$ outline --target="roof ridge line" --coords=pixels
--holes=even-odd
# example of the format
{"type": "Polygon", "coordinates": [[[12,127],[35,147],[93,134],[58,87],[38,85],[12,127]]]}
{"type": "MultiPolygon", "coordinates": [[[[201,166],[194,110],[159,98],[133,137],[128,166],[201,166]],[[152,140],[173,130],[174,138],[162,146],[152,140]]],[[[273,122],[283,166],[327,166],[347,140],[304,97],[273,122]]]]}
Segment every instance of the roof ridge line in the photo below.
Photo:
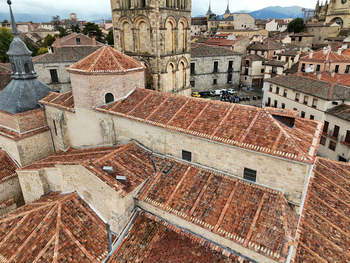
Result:
{"type": "MultiPolygon", "coordinates": [[[[91,73],[96,63],[100,58],[105,51],[105,49],[107,48],[103,47],[97,51],[100,51],[97,56],[93,61],[90,66],[86,71],[87,72],[91,73]]],[[[93,52],[92,54],[94,54],[93,52]]]]}
{"type": "MultiPolygon", "coordinates": [[[[125,69],[119,62],[114,55],[110,49],[106,48],[112,57],[112,58],[117,64],[121,69],[122,67],[122,70],[126,70],[125,69]]],[[[117,54],[119,52],[118,50],[117,54]]],[[[116,49],[115,51],[117,51],[116,49]]]]}
{"type": "Polygon", "coordinates": [[[113,150],[105,155],[101,157],[100,158],[93,161],[92,160],[92,164],[96,165],[94,164],[101,162],[105,159],[107,158],[111,155],[113,155],[126,150],[132,146],[133,146],[133,142],[132,142],[128,144],[125,144],[119,148],[118,148],[114,150],[113,150]]]}
{"type": "Polygon", "coordinates": [[[27,244],[31,239],[35,233],[36,233],[40,230],[39,228],[42,224],[43,226],[43,222],[46,221],[56,208],[57,208],[58,204],[56,203],[50,210],[47,214],[41,221],[34,229],[31,233],[24,241],[20,247],[16,250],[16,254],[13,254],[8,260],[8,262],[11,262],[21,251],[27,244]]]}
{"type": "MultiPolygon", "coordinates": [[[[295,142],[295,140],[294,136],[290,135],[278,122],[278,121],[273,118],[272,115],[273,114],[268,113],[268,115],[273,122],[281,129],[283,133],[290,141],[292,143],[293,147],[297,148],[297,149],[299,153],[298,155],[297,153],[297,157],[300,153],[308,162],[308,159],[305,153],[299,148],[295,142]]],[[[272,154],[275,152],[271,152],[272,154]]]]}
{"type": "MultiPolygon", "coordinates": [[[[289,241],[289,245],[292,247],[295,241],[290,230],[289,231],[287,215],[286,210],[286,205],[281,201],[285,200],[283,194],[282,197],[280,201],[282,202],[281,207],[282,205],[282,212],[283,220],[282,225],[283,223],[283,227],[285,230],[285,234],[287,238],[289,241]]],[[[297,233],[297,228],[296,231],[297,233]]]]}
{"type": "Polygon", "coordinates": [[[243,142],[246,138],[252,127],[253,127],[261,112],[262,111],[258,110],[257,111],[253,119],[246,130],[245,131],[237,145],[241,147],[243,142]]]}
{"type": "Polygon", "coordinates": [[[53,259],[53,263],[56,263],[58,259],[57,257],[58,257],[59,238],[60,227],[62,222],[61,221],[61,214],[62,204],[60,203],[59,202],[57,220],[55,233],[54,238],[55,236],[55,243],[53,259]]]}
{"type": "Polygon", "coordinates": [[[32,263],[37,263],[37,262],[43,255],[47,250],[53,241],[54,241],[56,237],[54,234],[52,237],[42,250],[40,252],[37,256],[33,261],[32,263]]]}

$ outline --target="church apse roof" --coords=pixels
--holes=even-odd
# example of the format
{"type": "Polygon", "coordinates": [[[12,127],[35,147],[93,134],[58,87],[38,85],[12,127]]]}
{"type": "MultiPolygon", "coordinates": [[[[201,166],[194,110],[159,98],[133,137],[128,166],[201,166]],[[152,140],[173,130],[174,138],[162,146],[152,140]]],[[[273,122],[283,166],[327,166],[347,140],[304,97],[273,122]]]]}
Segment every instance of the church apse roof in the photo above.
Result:
{"type": "Polygon", "coordinates": [[[119,73],[127,73],[125,72],[144,70],[145,68],[144,64],[140,61],[135,58],[128,56],[117,50],[109,46],[104,46],[90,55],[67,68],[67,72],[68,71],[72,73],[93,74],[108,73],[108,74],[119,73]]]}

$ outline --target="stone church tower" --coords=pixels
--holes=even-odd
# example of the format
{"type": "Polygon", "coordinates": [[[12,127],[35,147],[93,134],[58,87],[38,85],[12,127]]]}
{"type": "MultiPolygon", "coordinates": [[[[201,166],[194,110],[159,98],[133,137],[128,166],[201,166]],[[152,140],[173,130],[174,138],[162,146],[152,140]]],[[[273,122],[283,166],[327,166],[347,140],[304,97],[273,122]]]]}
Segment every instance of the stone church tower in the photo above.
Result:
{"type": "Polygon", "coordinates": [[[114,32],[114,38],[115,48],[129,55],[138,57],[145,62],[147,68],[146,73],[146,87],[165,92],[169,92],[188,96],[191,94],[190,79],[190,32],[191,10],[191,0],[111,0],[112,15],[114,32]]]}
{"type": "Polygon", "coordinates": [[[315,10],[315,14],[312,20],[314,22],[334,22],[338,24],[343,28],[345,29],[349,29],[350,27],[350,0],[333,0],[327,1],[322,5],[319,4],[319,0],[318,0],[316,4],[315,10]]]}

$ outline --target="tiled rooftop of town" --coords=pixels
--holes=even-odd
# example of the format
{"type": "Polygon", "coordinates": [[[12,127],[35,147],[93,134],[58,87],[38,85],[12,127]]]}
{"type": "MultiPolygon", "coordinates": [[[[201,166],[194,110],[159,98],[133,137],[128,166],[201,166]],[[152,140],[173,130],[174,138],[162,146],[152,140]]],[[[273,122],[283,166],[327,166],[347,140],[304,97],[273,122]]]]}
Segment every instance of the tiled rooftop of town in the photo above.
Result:
{"type": "Polygon", "coordinates": [[[314,142],[319,140],[322,123],[309,120],[301,118],[295,118],[295,127],[291,128],[275,119],[267,110],[251,106],[232,104],[210,100],[191,98],[164,93],[143,89],[136,88],[127,98],[96,108],[97,111],[121,116],[145,123],[223,143],[248,149],[308,163],[312,163],[316,155],[318,144],[314,142]]]}
{"type": "MultiPolygon", "coordinates": [[[[229,55],[241,56],[241,54],[235,51],[229,50],[225,48],[210,46],[205,44],[195,43],[191,43],[191,56],[194,57],[199,57],[218,56],[231,56],[229,55]]],[[[222,39],[217,39],[221,42],[222,39]]],[[[218,44],[214,44],[212,45],[216,45],[218,44]]]]}
{"type": "Polygon", "coordinates": [[[139,191],[135,198],[176,216],[215,234],[279,262],[285,262],[296,231],[298,216],[296,212],[289,206],[282,193],[199,167],[167,158],[167,167],[155,175],[150,182],[139,191]]]}
{"type": "Polygon", "coordinates": [[[310,55],[305,56],[301,58],[300,57],[300,61],[315,61],[315,62],[319,61],[338,62],[350,62],[350,57],[346,56],[343,54],[338,54],[338,52],[330,51],[332,50],[327,48],[316,52],[313,52],[312,56],[310,59],[310,55]]]}
{"type": "Polygon", "coordinates": [[[21,207],[14,211],[5,215],[0,218],[0,262],[35,262],[100,262],[108,255],[108,246],[106,225],[80,197],[77,193],[65,194],[60,194],[56,192],[47,195],[34,202],[21,207]]]}
{"type": "Polygon", "coordinates": [[[268,40],[264,40],[263,42],[253,43],[247,47],[247,50],[282,50],[284,49],[282,45],[274,40],[270,39],[266,39],[268,40]]]}
{"type": "Polygon", "coordinates": [[[345,104],[341,104],[341,105],[336,106],[328,110],[327,111],[326,113],[337,117],[344,120],[349,121],[350,121],[350,105],[345,104]]]}
{"type": "MultiPolygon", "coordinates": [[[[79,149],[69,148],[66,152],[60,151],[49,157],[20,169],[23,170],[39,170],[45,168],[53,167],[56,165],[81,165],[94,174],[122,196],[126,195],[133,191],[136,187],[140,185],[148,178],[154,175],[155,171],[150,157],[151,153],[137,145],[134,141],[126,144],[122,144],[114,146],[106,146],[86,148],[79,149]],[[113,167],[113,173],[108,173],[103,170],[104,165],[113,167]],[[127,180],[125,181],[116,180],[117,175],[122,176],[126,176],[127,180]]],[[[161,157],[153,156],[157,169],[161,168],[164,161],[161,157]]]]}
{"type": "Polygon", "coordinates": [[[299,73],[284,76],[280,76],[268,79],[267,82],[275,84],[308,94],[312,95],[319,98],[327,100],[337,100],[350,99],[350,88],[346,86],[338,84],[326,82],[327,81],[318,80],[316,75],[310,74],[298,72],[299,73]]]}
{"type": "Polygon", "coordinates": [[[70,92],[62,93],[50,92],[46,97],[39,101],[39,103],[46,105],[48,105],[63,109],[74,112],[74,102],[73,95],[72,91],[68,91],[70,92]]]}
{"type": "Polygon", "coordinates": [[[100,48],[99,46],[97,47],[84,46],[80,47],[81,46],[77,47],[64,47],[56,49],[55,48],[53,53],[45,53],[45,54],[33,57],[33,62],[34,64],[39,63],[43,63],[64,62],[75,62],[80,60],[84,58],[100,48]]]}
{"type": "Polygon", "coordinates": [[[106,73],[110,74],[117,73],[124,73],[130,71],[144,70],[145,66],[142,62],[133,57],[128,56],[110,46],[103,46],[98,50],[67,68],[68,72],[78,73],[91,74],[106,73]]]}
{"type": "MultiPolygon", "coordinates": [[[[57,39],[53,42],[51,46],[54,47],[61,47],[59,48],[66,46],[77,46],[81,47],[88,46],[93,46],[93,43],[92,38],[91,38],[88,36],[81,33],[78,33],[74,32],[70,34],[61,38],[57,39]],[[77,44],[75,40],[72,42],[71,40],[75,38],[80,38],[80,41],[84,43],[86,44],[77,44]],[[71,44],[74,43],[73,45],[71,44]]],[[[100,42],[96,41],[95,42],[95,46],[101,47],[105,45],[100,42]]]]}
{"type": "Polygon", "coordinates": [[[249,261],[231,253],[224,249],[187,231],[166,222],[159,218],[144,211],[140,211],[130,228],[122,240],[122,242],[107,262],[108,263],[149,262],[149,263],[172,262],[180,262],[193,263],[197,262],[206,263],[233,263],[237,262],[244,263],[249,263],[249,261]]]}
{"type": "Polygon", "coordinates": [[[15,163],[5,151],[0,149],[0,183],[9,179],[17,176],[16,172],[17,166],[15,163]]]}
{"type": "Polygon", "coordinates": [[[0,126],[0,135],[4,137],[8,138],[14,141],[17,141],[22,140],[26,138],[28,138],[32,136],[49,130],[49,127],[45,127],[28,132],[22,133],[17,132],[13,130],[8,129],[0,126]]]}
{"type": "Polygon", "coordinates": [[[249,54],[241,59],[243,60],[241,61],[245,61],[246,59],[250,59],[254,61],[266,61],[268,60],[263,57],[256,54],[249,54]]]}
{"type": "Polygon", "coordinates": [[[350,86],[350,75],[348,74],[343,74],[331,73],[327,71],[322,71],[324,72],[317,72],[317,74],[309,73],[300,73],[300,75],[313,79],[317,79],[321,80],[325,82],[336,84],[342,84],[340,85],[350,86]],[[334,74],[333,76],[331,75],[334,74]]]}
{"type": "Polygon", "coordinates": [[[322,158],[318,158],[313,173],[308,190],[296,241],[294,259],[293,263],[316,262],[350,262],[350,251],[349,253],[350,242],[350,164],[346,163],[338,162],[322,158]]]}

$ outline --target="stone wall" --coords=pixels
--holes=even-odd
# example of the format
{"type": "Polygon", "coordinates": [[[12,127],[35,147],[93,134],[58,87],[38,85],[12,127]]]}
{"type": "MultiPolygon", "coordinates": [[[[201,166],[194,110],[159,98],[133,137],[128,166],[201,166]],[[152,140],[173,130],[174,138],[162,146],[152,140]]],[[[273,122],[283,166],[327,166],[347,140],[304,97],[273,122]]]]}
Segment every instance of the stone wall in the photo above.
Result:
{"type": "Polygon", "coordinates": [[[106,74],[86,75],[71,73],[71,77],[73,94],[76,108],[91,109],[92,107],[99,106],[105,104],[105,95],[108,93],[112,93],[114,97],[114,101],[125,96],[132,91],[135,87],[144,88],[145,86],[144,79],[145,75],[144,70],[139,71],[134,71],[128,72],[124,74],[106,74]]]}
{"type": "Polygon", "coordinates": [[[232,76],[231,89],[233,83],[239,84],[240,72],[241,60],[241,56],[237,54],[237,55],[228,56],[204,57],[191,57],[191,63],[195,63],[195,74],[191,74],[191,81],[195,81],[195,84],[192,89],[194,91],[206,91],[210,90],[226,88],[228,84],[228,69],[229,61],[233,61],[232,70],[233,68],[232,76]],[[213,73],[214,67],[214,62],[218,62],[218,72],[213,73]],[[218,82],[214,86],[214,79],[218,82]]]}
{"type": "Polygon", "coordinates": [[[103,218],[105,220],[111,225],[111,230],[117,233],[121,233],[121,232],[128,221],[130,217],[131,213],[135,206],[133,196],[139,190],[140,186],[135,189],[125,197],[121,197],[118,192],[106,184],[96,176],[82,166],[76,165],[56,165],[60,178],[62,192],[76,191],[83,196],[85,200],[95,208],[103,218]]]}
{"type": "Polygon", "coordinates": [[[48,192],[48,185],[46,179],[45,179],[43,171],[36,170],[32,170],[28,171],[18,170],[17,172],[23,195],[26,204],[27,203],[32,202],[36,200],[46,193],[48,192]]]}
{"type": "Polygon", "coordinates": [[[4,181],[0,181],[0,194],[1,192],[0,199],[0,203],[1,203],[12,198],[17,207],[24,205],[24,201],[20,184],[18,176],[14,176],[9,179],[4,181]]]}

